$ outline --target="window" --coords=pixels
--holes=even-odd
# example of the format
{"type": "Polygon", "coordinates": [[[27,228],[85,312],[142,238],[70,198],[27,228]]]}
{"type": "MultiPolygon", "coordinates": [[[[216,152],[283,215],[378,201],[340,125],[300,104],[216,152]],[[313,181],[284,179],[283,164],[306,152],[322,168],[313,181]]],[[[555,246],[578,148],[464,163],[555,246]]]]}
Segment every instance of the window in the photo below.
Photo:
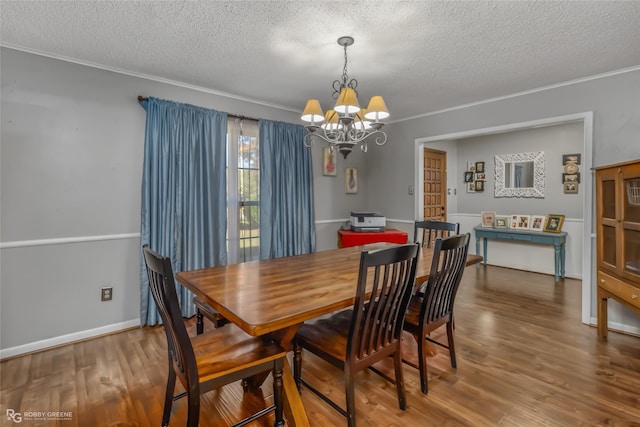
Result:
{"type": "Polygon", "coordinates": [[[227,230],[228,260],[230,264],[259,259],[260,249],[260,209],[259,204],[260,196],[258,122],[253,120],[229,117],[227,131],[227,201],[228,213],[227,230]]]}

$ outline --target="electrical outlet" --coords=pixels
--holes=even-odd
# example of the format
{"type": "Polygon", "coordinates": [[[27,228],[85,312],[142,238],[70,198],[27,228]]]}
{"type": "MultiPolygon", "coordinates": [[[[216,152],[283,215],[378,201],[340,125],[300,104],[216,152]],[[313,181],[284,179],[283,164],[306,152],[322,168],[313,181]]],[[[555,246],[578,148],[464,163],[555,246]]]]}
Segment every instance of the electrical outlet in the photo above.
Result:
{"type": "Polygon", "coordinates": [[[113,288],[111,287],[103,287],[101,290],[101,301],[103,302],[112,300],[113,292],[113,288]]]}

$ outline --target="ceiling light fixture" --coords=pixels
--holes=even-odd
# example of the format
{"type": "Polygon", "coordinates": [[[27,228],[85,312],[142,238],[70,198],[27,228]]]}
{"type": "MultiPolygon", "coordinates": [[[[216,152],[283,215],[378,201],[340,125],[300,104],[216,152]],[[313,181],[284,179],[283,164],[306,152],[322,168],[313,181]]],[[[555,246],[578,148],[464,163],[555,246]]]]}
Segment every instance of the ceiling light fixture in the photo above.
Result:
{"type": "Polygon", "coordinates": [[[373,139],[377,145],[384,145],[387,141],[387,134],[379,130],[385,125],[381,120],[387,118],[389,114],[383,98],[379,96],[372,96],[366,110],[360,108],[357,98],[357,87],[358,83],[356,79],[349,80],[347,72],[347,47],[354,43],[354,38],[347,36],[338,38],[337,43],[344,48],[344,66],[341,80],[334,80],[333,85],[334,90],[332,97],[337,100],[334,108],[324,113],[317,99],[309,99],[300,118],[309,124],[305,126],[309,131],[304,140],[305,145],[310,148],[313,143],[313,137],[317,137],[327,142],[332,153],[336,148],[346,158],[359,143],[363,152],[367,152],[367,141],[373,139]]]}

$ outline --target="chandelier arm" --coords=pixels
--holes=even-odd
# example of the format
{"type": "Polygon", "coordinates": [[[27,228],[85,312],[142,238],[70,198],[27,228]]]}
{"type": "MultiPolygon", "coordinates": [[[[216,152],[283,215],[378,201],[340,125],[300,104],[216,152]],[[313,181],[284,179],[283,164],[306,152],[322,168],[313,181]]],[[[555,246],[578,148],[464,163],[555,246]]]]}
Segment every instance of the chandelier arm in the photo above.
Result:
{"type": "Polygon", "coordinates": [[[386,133],[381,131],[376,131],[371,134],[372,135],[376,134],[378,133],[382,135],[380,135],[375,137],[375,143],[380,146],[384,145],[387,141],[387,137],[388,138],[386,133]]]}
{"type": "Polygon", "coordinates": [[[348,130],[347,135],[347,139],[357,144],[358,143],[365,139],[369,136],[369,132],[365,130],[363,130],[355,128],[352,128],[348,130]]]}
{"type": "Polygon", "coordinates": [[[341,142],[340,136],[340,132],[331,132],[327,133],[325,129],[319,129],[318,131],[309,134],[310,137],[313,136],[317,137],[326,142],[332,145],[333,145],[337,144],[341,142]]]}
{"type": "Polygon", "coordinates": [[[311,148],[313,145],[313,139],[311,138],[314,133],[309,132],[303,137],[303,141],[304,145],[308,148],[311,148]]]}

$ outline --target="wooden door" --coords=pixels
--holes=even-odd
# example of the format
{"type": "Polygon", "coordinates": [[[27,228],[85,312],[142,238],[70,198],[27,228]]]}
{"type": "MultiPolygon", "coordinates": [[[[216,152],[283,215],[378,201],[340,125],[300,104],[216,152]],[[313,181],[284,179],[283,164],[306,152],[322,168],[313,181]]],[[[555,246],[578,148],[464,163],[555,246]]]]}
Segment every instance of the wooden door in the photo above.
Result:
{"type": "Polygon", "coordinates": [[[446,221],[446,193],[447,189],[446,168],[446,152],[424,148],[424,178],[423,182],[424,212],[423,212],[425,220],[433,219],[434,220],[446,221]]]}

